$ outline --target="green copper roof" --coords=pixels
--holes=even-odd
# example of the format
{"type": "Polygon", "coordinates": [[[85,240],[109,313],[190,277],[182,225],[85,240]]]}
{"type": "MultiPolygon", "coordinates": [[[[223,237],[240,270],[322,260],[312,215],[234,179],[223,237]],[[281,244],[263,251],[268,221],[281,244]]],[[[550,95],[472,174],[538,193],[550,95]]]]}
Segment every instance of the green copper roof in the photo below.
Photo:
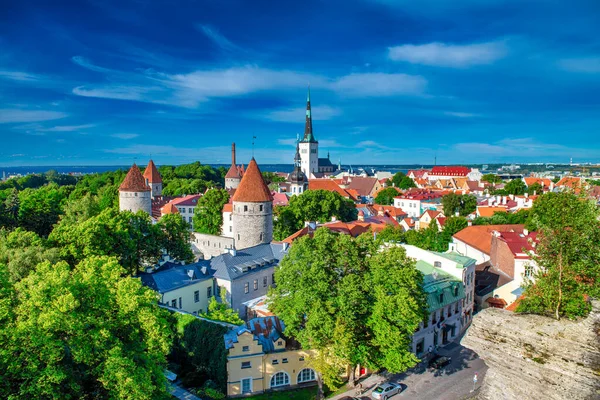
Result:
{"type": "Polygon", "coordinates": [[[310,94],[310,88],[308,88],[307,101],[306,111],[305,128],[304,134],[303,138],[301,142],[317,143],[316,139],[315,139],[313,134],[312,119],[311,111],[310,94]]]}
{"type": "Polygon", "coordinates": [[[440,253],[442,252],[433,252],[436,254],[440,256],[455,262],[460,265],[456,266],[459,268],[465,268],[473,265],[476,264],[476,260],[472,258],[465,256],[462,255],[456,252],[440,253]]]}
{"type": "Polygon", "coordinates": [[[423,288],[427,295],[428,311],[432,312],[455,302],[461,299],[465,298],[464,288],[461,280],[424,261],[420,260],[416,262],[416,267],[424,276],[424,283],[423,288]],[[443,292],[443,298],[440,302],[440,296],[443,292]]]}

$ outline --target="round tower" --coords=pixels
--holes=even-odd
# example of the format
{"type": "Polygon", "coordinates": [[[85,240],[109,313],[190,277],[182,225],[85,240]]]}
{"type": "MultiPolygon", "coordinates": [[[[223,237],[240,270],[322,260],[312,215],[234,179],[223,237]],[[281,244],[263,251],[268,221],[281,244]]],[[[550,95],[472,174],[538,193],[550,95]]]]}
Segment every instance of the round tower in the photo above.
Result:
{"type": "Polygon", "coordinates": [[[249,164],[232,198],[233,208],[232,218],[233,228],[233,233],[236,249],[242,249],[262,244],[271,242],[273,234],[273,199],[270,191],[263,179],[261,172],[256,162],[253,158],[249,164]]]}
{"type": "Polygon", "coordinates": [[[306,189],[308,184],[308,180],[306,176],[303,172],[301,168],[301,158],[299,149],[299,145],[297,142],[296,153],[294,160],[294,171],[290,174],[289,178],[290,184],[290,191],[292,195],[298,195],[303,193],[306,189]]]}
{"type": "Polygon", "coordinates": [[[145,180],[146,185],[150,187],[151,191],[151,198],[154,199],[157,197],[162,195],[162,180],[161,176],[152,160],[150,160],[144,172],[143,176],[145,180]]]}
{"type": "Polygon", "coordinates": [[[239,186],[242,176],[239,169],[236,164],[236,156],[235,143],[232,143],[232,164],[225,177],[225,189],[235,189],[239,186]]]}
{"type": "Polygon", "coordinates": [[[121,211],[129,210],[135,213],[141,209],[151,215],[151,188],[146,184],[145,180],[136,164],[134,163],[119,188],[119,207],[121,211]]]}

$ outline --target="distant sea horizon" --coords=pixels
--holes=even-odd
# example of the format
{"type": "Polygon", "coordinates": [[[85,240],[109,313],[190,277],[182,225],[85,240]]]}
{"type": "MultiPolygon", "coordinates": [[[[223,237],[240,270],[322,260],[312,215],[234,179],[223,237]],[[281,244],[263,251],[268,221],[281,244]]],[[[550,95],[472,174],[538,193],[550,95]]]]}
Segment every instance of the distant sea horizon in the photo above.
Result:
{"type": "MultiPolygon", "coordinates": [[[[100,173],[108,171],[123,170],[128,170],[132,165],[96,165],[94,166],[8,166],[4,167],[0,166],[0,174],[4,173],[8,176],[13,175],[24,175],[38,173],[43,173],[52,170],[65,174],[83,174],[100,173]]],[[[373,169],[377,171],[402,172],[406,173],[408,170],[422,168],[430,168],[434,165],[412,164],[399,164],[395,165],[387,164],[380,165],[374,164],[358,164],[354,165],[342,165],[342,169],[347,170],[352,169],[356,171],[361,168],[370,171],[373,169]]],[[[260,169],[264,172],[290,172],[294,169],[292,164],[261,164],[260,169]]],[[[215,168],[222,167],[229,168],[230,164],[205,164],[215,168]]]]}

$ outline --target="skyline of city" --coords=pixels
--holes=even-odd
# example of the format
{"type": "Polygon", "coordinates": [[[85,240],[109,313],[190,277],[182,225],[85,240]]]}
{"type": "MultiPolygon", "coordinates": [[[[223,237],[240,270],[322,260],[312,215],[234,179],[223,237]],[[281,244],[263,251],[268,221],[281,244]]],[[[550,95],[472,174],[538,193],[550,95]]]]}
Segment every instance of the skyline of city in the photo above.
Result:
{"type": "Polygon", "coordinates": [[[600,162],[600,120],[597,93],[600,88],[600,30],[593,21],[600,6],[584,0],[564,6],[527,1],[516,4],[507,1],[467,2],[453,6],[434,0],[421,4],[383,1],[314,2],[265,6],[235,1],[204,4],[200,13],[197,3],[186,1],[173,8],[157,0],[140,7],[137,2],[83,2],[78,4],[31,2],[6,5],[0,39],[3,54],[0,58],[0,136],[5,144],[0,152],[1,166],[46,165],[126,165],[136,160],[154,159],[157,164],[179,164],[197,161],[207,164],[228,164],[230,142],[237,142],[240,160],[251,160],[253,135],[257,137],[254,153],[260,164],[292,164],[296,136],[303,131],[306,90],[310,82],[315,135],[322,155],[330,153],[332,162],[374,164],[454,164],[532,162],[600,162]]]}

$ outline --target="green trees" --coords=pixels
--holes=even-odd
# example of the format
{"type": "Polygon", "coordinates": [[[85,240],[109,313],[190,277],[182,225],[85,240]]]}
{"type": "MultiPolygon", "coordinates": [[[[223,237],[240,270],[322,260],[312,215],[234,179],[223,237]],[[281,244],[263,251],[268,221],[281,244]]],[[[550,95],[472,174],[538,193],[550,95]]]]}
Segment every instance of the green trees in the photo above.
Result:
{"type": "Polygon", "coordinates": [[[518,195],[522,195],[527,191],[527,187],[523,180],[521,179],[513,179],[504,186],[504,190],[509,194],[518,195]]]}
{"type": "Polygon", "coordinates": [[[502,180],[498,175],[489,173],[491,174],[484,174],[481,179],[482,181],[487,182],[491,184],[494,184],[502,182],[502,180]]]}
{"type": "MultiPolygon", "coordinates": [[[[275,272],[276,287],[271,289],[269,296],[272,310],[286,323],[286,333],[298,340],[304,348],[316,350],[317,354],[311,365],[319,372],[319,385],[324,378],[326,384],[334,386],[341,372],[348,366],[351,372],[358,363],[374,368],[386,367],[391,372],[401,372],[414,365],[417,360],[411,353],[408,345],[415,329],[427,314],[425,296],[421,289],[422,275],[415,269],[414,262],[406,258],[403,248],[379,249],[379,242],[367,234],[355,239],[345,235],[338,235],[324,228],[316,231],[313,238],[304,237],[296,241],[275,272]]],[[[348,380],[353,384],[354,378],[352,373],[348,380]]]]}
{"type": "Polygon", "coordinates": [[[203,165],[199,162],[181,165],[176,167],[170,166],[160,166],[159,171],[163,180],[163,194],[169,196],[177,196],[187,194],[202,193],[208,188],[223,185],[224,177],[227,171],[222,167],[215,169],[207,165],[203,165]]]}
{"type": "Polygon", "coordinates": [[[244,321],[242,321],[236,311],[229,307],[225,297],[225,290],[222,290],[221,302],[218,302],[214,296],[211,299],[208,306],[208,313],[202,313],[202,317],[214,320],[219,321],[225,322],[237,325],[241,325],[244,321]]]}
{"type": "Polygon", "coordinates": [[[290,200],[288,206],[277,208],[275,212],[277,218],[274,222],[274,236],[275,240],[281,240],[303,227],[305,221],[328,222],[335,216],[338,220],[345,221],[350,221],[355,220],[357,216],[357,212],[352,201],[348,199],[343,198],[339,193],[322,190],[309,190],[298,196],[293,196],[290,200]]]}
{"type": "Polygon", "coordinates": [[[386,205],[392,205],[393,203],[394,197],[399,196],[399,192],[393,187],[389,187],[384,189],[379,192],[374,200],[375,204],[386,205]]]}
{"type": "Polygon", "coordinates": [[[25,189],[19,193],[18,220],[18,226],[37,233],[42,236],[47,236],[51,231],[54,224],[57,223],[68,194],[66,188],[52,183],[37,189],[25,189]]]}
{"type": "Polygon", "coordinates": [[[397,172],[392,178],[392,183],[393,183],[395,187],[402,189],[407,189],[416,187],[416,185],[412,179],[401,172],[397,172]]]}
{"type": "Polygon", "coordinates": [[[228,331],[227,327],[200,320],[188,314],[173,314],[177,321],[177,331],[172,352],[169,359],[181,367],[177,372],[186,386],[199,387],[210,381],[214,382],[219,390],[224,393],[226,392],[227,376],[227,353],[223,341],[223,335],[228,331]]]}
{"type": "Polygon", "coordinates": [[[527,192],[528,194],[533,195],[534,193],[538,195],[543,194],[543,189],[542,185],[538,182],[536,182],[529,186],[528,185],[527,192]]]}
{"type": "Polygon", "coordinates": [[[585,299],[586,295],[597,297],[600,293],[598,282],[600,278],[600,227],[598,223],[599,212],[596,206],[582,195],[580,196],[569,192],[544,194],[534,203],[530,225],[537,230],[539,242],[535,248],[533,259],[539,267],[534,282],[529,282],[525,290],[524,296],[516,311],[550,315],[557,319],[564,316],[570,318],[588,315],[591,306],[585,299]]]}
{"type": "Polygon", "coordinates": [[[163,249],[170,251],[172,256],[187,261],[191,260],[191,250],[188,240],[187,226],[178,215],[179,221],[172,217],[153,225],[149,215],[142,211],[135,214],[127,211],[121,212],[113,208],[103,210],[97,215],[77,224],[70,224],[66,221],[62,221],[54,229],[49,237],[50,244],[60,249],[61,256],[73,265],[90,256],[114,256],[130,274],[135,274],[144,264],[155,264],[162,254],[163,249]]]}
{"type": "Polygon", "coordinates": [[[53,265],[49,262],[42,263],[28,276],[13,286],[7,283],[5,266],[0,266],[0,337],[2,344],[0,351],[0,398],[59,398],[64,399],[103,398],[156,399],[168,397],[163,370],[172,339],[167,312],[158,308],[156,294],[149,289],[143,287],[138,279],[122,277],[125,272],[113,258],[97,257],[83,261],[73,270],[65,261],[53,265]]]}
{"type": "Polygon", "coordinates": [[[464,216],[468,215],[476,210],[477,204],[477,198],[473,195],[466,194],[462,195],[458,195],[454,193],[450,193],[442,197],[442,203],[445,215],[449,217],[449,216],[453,216],[457,211],[460,216],[464,216]]]}
{"type": "Polygon", "coordinates": [[[223,207],[229,200],[229,193],[224,189],[210,189],[199,199],[197,207],[195,209],[193,220],[194,229],[196,232],[214,235],[220,235],[223,221],[223,215],[222,213],[223,207]]]}

